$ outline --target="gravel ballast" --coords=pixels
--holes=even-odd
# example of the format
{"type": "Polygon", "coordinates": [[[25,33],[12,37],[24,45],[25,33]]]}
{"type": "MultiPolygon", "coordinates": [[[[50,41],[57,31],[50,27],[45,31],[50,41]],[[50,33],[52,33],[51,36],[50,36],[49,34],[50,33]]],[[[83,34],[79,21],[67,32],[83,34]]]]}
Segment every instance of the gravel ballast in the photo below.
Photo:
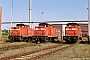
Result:
{"type": "Polygon", "coordinates": [[[54,46],[59,44],[55,43],[40,43],[42,44],[38,44],[35,46],[30,46],[22,48],[9,50],[0,52],[0,58],[8,56],[11,56],[17,54],[22,54],[23,53],[32,51],[37,50],[44,48],[46,48],[50,46],[54,46]]]}
{"type": "Polygon", "coordinates": [[[35,60],[90,60],[90,45],[88,44],[77,44],[73,46],[68,48],[69,49],[66,49],[59,51],[55,53],[53,53],[51,54],[38,59],[35,60]]]}

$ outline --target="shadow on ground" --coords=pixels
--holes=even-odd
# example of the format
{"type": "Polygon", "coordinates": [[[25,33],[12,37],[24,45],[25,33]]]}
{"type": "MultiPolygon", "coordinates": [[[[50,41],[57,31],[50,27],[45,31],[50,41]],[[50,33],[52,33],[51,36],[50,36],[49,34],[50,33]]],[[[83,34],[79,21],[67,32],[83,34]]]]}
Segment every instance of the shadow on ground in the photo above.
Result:
{"type": "Polygon", "coordinates": [[[80,41],[79,44],[90,44],[90,42],[86,41],[80,41]]]}
{"type": "Polygon", "coordinates": [[[7,39],[9,40],[4,41],[7,42],[22,42],[20,40],[14,41],[7,39]]]}

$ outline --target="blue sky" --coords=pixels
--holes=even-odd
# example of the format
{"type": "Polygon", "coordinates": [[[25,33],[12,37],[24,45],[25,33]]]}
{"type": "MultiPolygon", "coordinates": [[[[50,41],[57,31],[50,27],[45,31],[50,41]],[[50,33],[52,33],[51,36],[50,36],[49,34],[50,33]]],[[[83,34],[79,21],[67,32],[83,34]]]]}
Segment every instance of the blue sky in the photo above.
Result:
{"type": "MultiPolygon", "coordinates": [[[[88,18],[88,9],[87,11],[88,4],[88,0],[33,0],[32,3],[32,21],[41,21],[41,12],[45,12],[42,14],[42,19],[43,21],[52,20],[87,20],[88,18]]],[[[29,0],[14,0],[13,13],[13,21],[28,21],[29,4],[29,0]]],[[[2,15],[3,13],[2,20],[4,22],[10,21],[11,17],[11,1],[13,0],[0,0],[0,5],[1,5],[3,9],[1,10],[3,10],[2,15]]],[[[2,29],[3,28],[6,28],[7,26],[8,25],[3,25],[2,29]]]]}

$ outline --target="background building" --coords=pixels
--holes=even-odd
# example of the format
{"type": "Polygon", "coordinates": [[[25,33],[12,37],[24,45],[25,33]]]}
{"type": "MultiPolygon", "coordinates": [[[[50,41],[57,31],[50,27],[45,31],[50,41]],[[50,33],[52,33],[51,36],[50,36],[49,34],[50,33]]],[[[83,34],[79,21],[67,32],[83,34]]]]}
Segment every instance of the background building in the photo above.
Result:
{"type": "Polygon", "coordinates": [[[83,38],[87,38],[88,36],[88,24],[79,24],[81,29],[82,36],[83,38]]]}
{"type": "Polygon", "coordinates": [[[56,27],[58,31],[57,30],[57,35],[60,36],[62,36],[62,24],[52,24],[52,25],[55,29],[56,27]]]}

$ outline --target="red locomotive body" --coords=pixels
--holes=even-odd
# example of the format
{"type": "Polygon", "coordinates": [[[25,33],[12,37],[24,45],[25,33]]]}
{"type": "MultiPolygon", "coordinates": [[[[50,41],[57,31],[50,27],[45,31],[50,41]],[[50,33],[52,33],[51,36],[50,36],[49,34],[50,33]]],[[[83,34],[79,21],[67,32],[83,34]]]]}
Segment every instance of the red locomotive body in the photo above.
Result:
{"type": "Polygon", "coordinates": [[[57,28],[54,28],[48,24],[46,23],[40,23],[38,27],[37,25],[35,28],[35,33],[33,34],[36,34],[32,37],[38,42],[42,42],[49,41],[54,41],[55,38],[57,38],[56,29],[57,28]]]}
{"type": "Polygon", "coordinates": [[[65,28],[65,36],[63,36],[63,40],[65,40],[67,42],[75,42],[79,39],[82,39],[81,34],[81,30],[79,24],[75,23],[68,23],[65,28]]]}
{"type": "Polygon", "coordinates": [[[20,40],[24,41],[28,41],[32,39],[32,37],[34,34],[34,29],[29,28],[29,26],[24,24],[17,24],[16,27],[11,27],[11,34],[8,38],[12,40],[13,41],[20,40]]]}

